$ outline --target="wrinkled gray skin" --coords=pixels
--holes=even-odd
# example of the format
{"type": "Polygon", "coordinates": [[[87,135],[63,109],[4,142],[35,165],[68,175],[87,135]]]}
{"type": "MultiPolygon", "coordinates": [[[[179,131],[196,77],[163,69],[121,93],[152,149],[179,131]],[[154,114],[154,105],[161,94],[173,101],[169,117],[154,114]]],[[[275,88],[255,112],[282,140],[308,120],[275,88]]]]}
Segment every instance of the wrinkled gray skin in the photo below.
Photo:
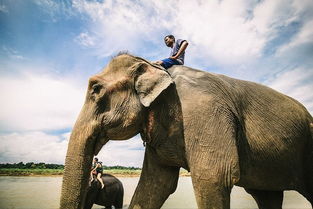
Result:
{"type": "Polygon", "coordinates": [[[90,186],[87,188],[87,192],[84,209],[91,209],[94,203],[98,205],[105,206],[105,208],[112,208],[113,205],[116,209],[119,209],[123,207],[123,203],[124,189],[122,183],[115,177],[109,174],[103,174],[102,177],[105,186],[102,190],[101,185],[99,181],[98,182],[95,175],[94,178],[95,180],[91,182],[90,186]]]}
{"type": "Polygon", "coordinates": [[[126,140],[140,133],[146,145],[142,174],[129,208],[140,209],[159,209],[169,195],[176,190],[180,167],[190,171],[198,207],[202,209],[215,208],[230,209],[230,193],[234,184],[243,187],[257,200],[259,208],[281,208],[284,190],[296,190],[313,203],[313,119],[306,109],[297,101],[262,85],[205,72],[182,66],[174,66],[168,70],[170,75],[156,66],[140,58],[129,55],[121,55],[114,58],[102,72],[90,78],[85,103],[78,118],[69,141],[62,187],[61,209],[78,209],[83,206],[92,159],[109,140],[126,140]]]}

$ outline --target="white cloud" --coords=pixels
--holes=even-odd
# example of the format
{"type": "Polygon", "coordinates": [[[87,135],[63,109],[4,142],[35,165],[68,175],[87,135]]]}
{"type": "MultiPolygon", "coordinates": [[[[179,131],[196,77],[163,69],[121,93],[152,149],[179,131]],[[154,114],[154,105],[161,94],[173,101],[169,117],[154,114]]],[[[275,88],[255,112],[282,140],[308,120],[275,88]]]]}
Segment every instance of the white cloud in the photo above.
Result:
{"type": "Polygon", "coordinates": [[[17,131],[30,130],[51,130],[62,129],[72,127],[83,103],[85,91],[82,87],[75,86],[69,79],[58,79],[44,75],[32,74],[25,74],[21,76],[2,76],[0,79],[0,92],[2,100],[0,112],[1,130],[13,130],[17,131]]]}
{"type": "Polygon", "coordinates": [[[52,10],[55,10],[59,7],[57,3],[52,0],[34,0],[34,2],[38,5],[43,6],[41,7],[45,8],[52,10]]]}
{"type": "Polygon", "coordinates": [[[61,21],[65,20],[63,19],[69,17],[70,17],[74,15],[73,11],[71,8],[71,2],[69,1],[63,1],[45,0],[33,0],[33,2],[39,6],[41,10],[42,11],[49,15],[51,19],[50,20],[54,22],[61,21]],[[60,15],[61,13],[62,15],[62,16],[60,15]]]}
{"type": "Polygon", "coordinates": [[[93,37],[92,37],[87,33],[80,33],[78,37],[77,36],[75,40],[77,40],[75,41],[82,45],[86,47],[91,47],[95,46],[95,42],[93,37]]]}
{"type": "Polygon", "coordinates": [[[313,69],[309,69],[297,68],[290,71],[284,72],[278,74],[272,79],[267,81],[266,84],[272,88],[277,90],[285,94],[294,98],[303,104],[310,112],[313,116],[313,96],[312,92],[313,86],[313,69]]]}
{"type": "Polygon", "coordinates": [[[279,0],[273,1],[269,0],[265,0],[256,5],[253,13],[254,17],[252,20],[253,24],[256,26],[257,32],[264,36],[268,38],[273,38],[278,31],[279,27],[285,26],[289,24],[293,21],[299,18],[296,14],[296,10],[293,5],[293,0],[279,0]]]}
{"type": "Polygon", "coordinates": [[[9,12],[7,7],[4,5],[0,5],[0,12],[7,13],[9,12]]]}
{"type": "MultiPolygon", "coordinates": [[[[226,1],[221,2],[215,1],[204,2],[199,3],[187,1],[183,3],[177,3],[171,0],[165,4],[155,1],[143,1],[135,4],[131,1],[105,1],[102,3],[77,0],[73,3],[78,10],[89,15],[92,20],[91,26],[89,30],[98,44],[98,49],[97,53],[103,56],[107,56],[117,51],[125,48],[135,52],[141,50],[145,45],[145,39],[156,44],[160,44],[164,49],[166,48],[163,42],[163,36],[169,31],[175,34],[179,37],[188,39],[193,47],[188,48],[190,54],[194,54],[194,57],[202,57],[209,56],[221,62],[238,62],[238,56],[242,59],[246,56],[258,56],[264,44],[264,39],[256,33],[253,25],[246,21],[247,12],[244,8],[248,4],[244,1],[240,1],[235,3],[226,1]]],[[[162,56],[167,56],[167,53],[162,56]]]]}
{"type": "Polygon", "coordinates": [[[94,40],[95,45],[90,45],[95,55],[99,57],[106,57],[114,55],[117,51],[127,50],[134,52],[147,48],[145,41],[153,42],[157,40],[163,44],[163,40],[159,36],[161,27],[152,27],[152,25],[159,25],[160,21],[163,17],[158,18],[157,16],[151,17],[150,12],[152,8],[146,7],[151,3],[138,2],[137,4],[131,1],[102,1],[104,2],[75,0],[72,5],[80,12],[89,16],[91,21],[89,23],[86,34],[88,34],[88,39],[94,40]]]}
{"type": "Polygon", "coordinates": [[[12,48],[6,46],[2,46],[2,51],[9,57],[15,60],[26,60],[27,58],[23,56],[16,50],[12,48]]]}
{"type": "Polygon", "coordinates": [[[238,1],[235,3],[232,1],[200,1],[200,3],[190,2],[183,4],[179,4],[177,15],[172,27],[175,33],[179,34],[181,37],[185,36],[191,42],[189,56],[203,60],[209,59],[206,64],[212,64],[211,61],[224,65],[238,63],[260,56],[260,53],[266,41],[263,36],[259,35],[256,30],[255,27],[247,17],[248,13],[247,3],[244,1],[238,1]]]}
{"type": "Polygon", "coordinates": [[[313,44],[313,19],[304,24],[296,36],[287,44],[283,46],[278,50],[277,54],[278,56],[290,51],[294,50],[295,47],[298,47],[305,44],[313,44]]]}
{"type": "Polygon", "coordinates": [[[292,4],[296,10],[298,14],[303,14],[301,15],[305,18],[312,18],[313,16],[312,9],[313,11],[313,2],[310,0],[294,0],[292,3],[292,4]]]}
{"type": "MultiPolygon", "coordinates": [[[[61,135],[51,135],[41,132],[36,131],[34,132],[23,132],[17,133],[17,132],[8,134],[0,135],[1,146],[0,147],[0,163],[33,162],[38,162],[64,164],[70,133],[65,133],[61,135]]],[[[102,149],[98,155],[98,157],[105,165],[110,166],[118,165],[125,166],[141,167],[143,162],[144,152],[142,141],[140,137],[137,136],[125,141],[111,141],[106,145],[102,149]]]]}
{"type": "MultiPolygon", "coordinates": [[[[157,45],[157,49],[162,51],[163,56],[167,56],[166,50],[162,39],[164,34],[173,33],[176,37],[188,39],[190,44],[187,50],[189,59],[196,63],[194,59],[200,59],[207,64],[217,63],[220,65],[237,64],[250,61],[262,56],[262,51],[268,42],[277,36],[280,28],[288,25],[293,21],[300,21],[301,15],[307,11],[297,0],[288,0],[288,2],[281,0],[276,1],[266,0],[260,2],[256,1],[247,1],[243,0],[237,1],[186,1],[182,0],[178,2],[174,1],[160,2],[156,0],[150,1],[140,1],[135,3],[130,0],[109,1],[97,2],[79,0],[75,0],[73,4],[76,9],[83,13],[88,15],[92,20],[88,29],[90,34],[97,44],[95,53],[99,56],[108,56],[114,54],[117,50],[127,49],[133,52],[139,52],[143,53],[143,49],[147,49],[145,40],[157,45]]],[[[153,57],[161,54],[154,52],[153,57]]]]}
{"type": "Polygon", "coordinates": [[[124,141],[109,141],[102,149],[99,153],[98,156],[99,160],[103,162],[104,164],[108,166],[119,165],[127,166],[142,167],[143,160],[144,154],[144,149],[143,142],[140,137],[139,134],[131,139],[124,141]]]}
{"type": "Polygon", "coordinates": [[[23,133],[13,133],[5,135],[0,135],[1,146],[0,147],[0,162],[3,163],[31,162],[37,162],[53,163],[64,164],[64,162],[68,141],[68,134],[64,134],[60,136],[55,136],[46,134],[42,132],[27,132],[23,133]]]}

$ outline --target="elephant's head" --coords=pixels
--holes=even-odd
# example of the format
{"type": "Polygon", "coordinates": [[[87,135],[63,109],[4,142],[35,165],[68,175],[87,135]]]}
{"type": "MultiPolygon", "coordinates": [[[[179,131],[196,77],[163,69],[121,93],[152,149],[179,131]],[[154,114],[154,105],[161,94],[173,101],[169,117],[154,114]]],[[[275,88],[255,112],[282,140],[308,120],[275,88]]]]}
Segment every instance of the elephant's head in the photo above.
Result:
{"type": "Polygon", "coordinates": [[[112,59],[105,69],[100,73],[90,78],[86,97],[84,105],[77,120],[72,132],[69,143],[66,158],[62,189],[60,208],[65,209],[77,209],[82,207],[86,191],[92,159],[109,140],[125,140],[130,138],[139,133],[142,129],[146,112],[146,108],[157,98],[159,94],[171,84],[172,80],[168,73],[158,66],[150,63],[143,59],[126,54],[122,54],[112,59]]]}

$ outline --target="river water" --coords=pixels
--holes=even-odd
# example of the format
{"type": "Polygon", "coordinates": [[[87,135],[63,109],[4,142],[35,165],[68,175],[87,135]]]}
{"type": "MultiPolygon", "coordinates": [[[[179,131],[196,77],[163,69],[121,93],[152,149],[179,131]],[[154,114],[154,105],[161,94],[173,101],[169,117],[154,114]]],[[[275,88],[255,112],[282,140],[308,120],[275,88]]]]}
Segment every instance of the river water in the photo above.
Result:
{"type": "MultiPolygon", "coordinates": [[[[59,205],[60,194],[62,181],[62,177],[0,177],[0,209],[57,209],[59,205]]],[[[193,209],[197,208],[193,191],[190,177],[180,177],[176,192],[170,196],[161,209],[193,209]]],[[[252,197],[245,192],[242,188],[234,187],[231,194],[231,209],[247,209],[258,208],[252,197]]],[[[309,202],[299,194],[297,192],[289,191],[284,193],[283,209],[298,209],[311,208],[309,202]]],[[[124,208],[126,208],[129,204],[139,179],[138,177],[122,177],[118,179],[122,181],[125,190],[124,199],[124,208]]],[[[100,208],[104,208],[94,204],[93,209],[100,208]]]]}

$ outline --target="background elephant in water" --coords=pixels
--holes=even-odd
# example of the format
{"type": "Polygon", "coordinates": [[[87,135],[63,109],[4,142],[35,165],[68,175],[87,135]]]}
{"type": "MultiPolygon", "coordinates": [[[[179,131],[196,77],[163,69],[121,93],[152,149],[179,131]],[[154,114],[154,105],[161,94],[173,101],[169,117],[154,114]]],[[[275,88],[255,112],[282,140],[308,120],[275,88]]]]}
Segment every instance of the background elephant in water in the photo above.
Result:
{"type": "Polygon", "coordinates": [[[198,207],[202,209],[213,208],[230,209],[230,193],[234,184],[243,187],[257,200],[259,208],[281,208],[284,190],[296,190],[313,203],[313,129],[310,125],[313,119],[304,106],[295,100],[263,85],[235,79],[182,66],[174,66],[166,71],[162,68],[141,58],[126,54],[114,57],[102,72],[90,78],[85,103],[75,125],[70,138],[65,165],[60,206],[63,209],[80,209],[85,199],[91,162],[93,158],[109,140],[126,140],[139,133],[146,145],[144,161],[141,176],[129,207],[137,209],[159,209],[170,194],[176,190],[180,167],[190,171],[198,207]]]}
{"type": "Polygon", "coordinates": [[[105,206],[105,208],[112,208],[113,205],[116,209],[124,207],[123,206],[124,189],[122,183],[115,177],[109,174],[103,174],[102,177],[101,177],[104,183],[105,187],[101,190],[101,185],[99,181],[98,182],[96,177],[94,177],[94,181],[91,182],[89,187],[87,188],[87,192],[84,209],[91,209],[94,203],[103,206],[105,206]]]}

